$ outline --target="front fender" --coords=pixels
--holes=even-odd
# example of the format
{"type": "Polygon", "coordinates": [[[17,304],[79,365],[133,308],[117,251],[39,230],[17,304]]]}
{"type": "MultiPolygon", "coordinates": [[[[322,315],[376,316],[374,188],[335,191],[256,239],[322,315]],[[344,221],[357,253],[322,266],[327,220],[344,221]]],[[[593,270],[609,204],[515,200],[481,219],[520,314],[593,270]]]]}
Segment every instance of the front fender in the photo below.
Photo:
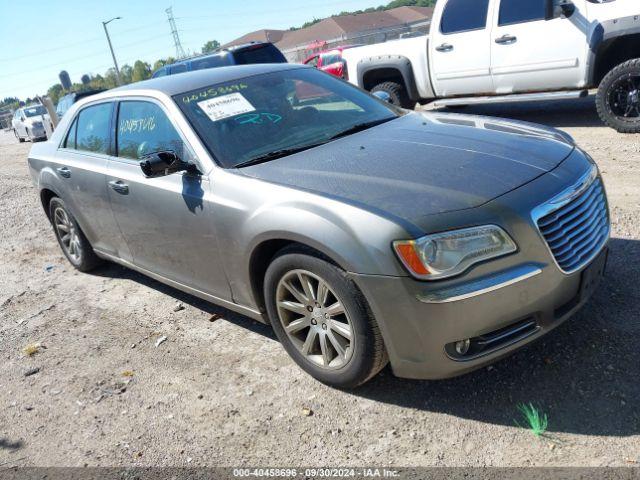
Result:
{"type": "Polygon", "coordinates": [[[316,194],[239,175],[229,175],[220,171],[217,176],[217,194],[213,196],[217,238],[234,299],[238,303],[253,307],[257,306],[253,293],[251,273],[251,258],[258,247],[269,241],[294,242],[306,245],[324,254],[346,271],[374,275],[407,276],[392,250],[392,240],[412,237],[404,228],[394,221],[360,207],[316,194]]]}
{"type": "Polygon", "coordinates": [[[411,100],[418,100],[420,96],[417,87],[411,62],[407,57],[400,55],[381,55],[383,56],[367,57],[359,61],[357,67],[358,85],[364,89],[364,80],[366,75],[377,70],[389,69],[398,71],[402,77],[409,96],[411,100]]]}

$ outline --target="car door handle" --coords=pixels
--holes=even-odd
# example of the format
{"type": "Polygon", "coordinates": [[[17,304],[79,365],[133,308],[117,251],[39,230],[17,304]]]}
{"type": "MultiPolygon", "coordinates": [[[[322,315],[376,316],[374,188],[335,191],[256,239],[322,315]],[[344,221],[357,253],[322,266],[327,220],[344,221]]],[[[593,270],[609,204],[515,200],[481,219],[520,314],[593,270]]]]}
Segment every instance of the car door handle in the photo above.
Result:
{"type": "Polygon", "coordinates": [[[57,171],[60,175],[61,176],[65,178],[70,178],[71,176],[71,171],[66,167],[59,167],[61,168],[57,168],[57,171]]]}
{"type": "Polygon", "coordinates": [[[498,44],[512,44],[516,42],[517,41],[517,37],[510,35],[507,34],[494,40],[498,44]]]}
{"type": "Polygon", "coordinates": [[[109,181],[108,183],[111,188],[118,193],[123,194],[125,195],[129,193],[129,186],[123,182],[118,180],[119,181],[109,181]]]}
{"type": "Polygon", "coordinates": [[[449,52],[453,50],[454,49],[453,45],[445,43],[441,45],[436,47],[436,50],[440,52],[449,52]]]}

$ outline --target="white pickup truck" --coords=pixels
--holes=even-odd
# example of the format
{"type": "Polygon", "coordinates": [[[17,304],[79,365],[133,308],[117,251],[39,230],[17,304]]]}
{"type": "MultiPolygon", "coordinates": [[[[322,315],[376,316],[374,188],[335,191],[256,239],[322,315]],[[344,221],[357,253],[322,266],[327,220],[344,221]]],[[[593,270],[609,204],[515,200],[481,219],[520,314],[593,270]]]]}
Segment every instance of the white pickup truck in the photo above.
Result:
{"type": "Polygon", "coordinates": [[[599,114],[606,124],[623,133],[640,133],[640,0],[438,0],[434,12],[429,35],[348,49],[343,52],[349,81],[369,91],[385,91],[391,98],[392,103],[407,108],[434,101],[439,105],[458,106],[480,103],[577,98],[587,95],[590,88],[598,88],[596,101],[599,114]]]}

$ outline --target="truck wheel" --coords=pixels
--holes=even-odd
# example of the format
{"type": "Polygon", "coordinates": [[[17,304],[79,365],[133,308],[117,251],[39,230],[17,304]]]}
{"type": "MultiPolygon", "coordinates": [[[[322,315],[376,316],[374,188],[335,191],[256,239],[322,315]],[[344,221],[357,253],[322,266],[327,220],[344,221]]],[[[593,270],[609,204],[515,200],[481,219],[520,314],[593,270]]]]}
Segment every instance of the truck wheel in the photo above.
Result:
{"type": "Polygon", "coordinates": [[[371,89],[371,93],[378,91],[386,92],[390,96],[392,104],[402,108],[413,109],[416,103],[410,99],[405,87],[397,82],[388,81],[378,84],[371,89]]]}
{"type": "Polygon", "coordinates": [[[605,124],[621,133],[640,133],[640,59],[634,59],[619,65],[609,72],[602,81],[597,92],[596,103],[599,115],[605,124]]]}
{"type": "Polygon", "coordinates": [[[17,130],[14,129],[14,133],[16,138],[19,142],[20,143],[24,143],[25,141],[25,139],[24,139],[18,134],[17,130]]]}
{"type": "Polygon", "coordinates": [[[328,385],[339,388],[355,388],[376,375],[389,362],[380,331],[375,320],[369,311],[366,300],[343,270],[305,250],[288,248],[282,251],[269,266],[266,272],[264,290],[267,309],[272,327],[287,352],[300,367],[316,379],[328,385]]]}

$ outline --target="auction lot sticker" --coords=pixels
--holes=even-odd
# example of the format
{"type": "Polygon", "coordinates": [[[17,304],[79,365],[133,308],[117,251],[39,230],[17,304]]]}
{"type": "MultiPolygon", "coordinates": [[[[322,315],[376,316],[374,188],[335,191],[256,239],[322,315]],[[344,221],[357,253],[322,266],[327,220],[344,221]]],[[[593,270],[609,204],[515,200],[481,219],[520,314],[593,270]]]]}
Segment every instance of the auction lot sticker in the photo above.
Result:
{"type": "Polygon", "coordinates": [[[198,105],[208,116],[214,122],[242,114],[252,112],[256,110],[246,98],[240,93],[234,93],[198,102],[198,105]]]}

